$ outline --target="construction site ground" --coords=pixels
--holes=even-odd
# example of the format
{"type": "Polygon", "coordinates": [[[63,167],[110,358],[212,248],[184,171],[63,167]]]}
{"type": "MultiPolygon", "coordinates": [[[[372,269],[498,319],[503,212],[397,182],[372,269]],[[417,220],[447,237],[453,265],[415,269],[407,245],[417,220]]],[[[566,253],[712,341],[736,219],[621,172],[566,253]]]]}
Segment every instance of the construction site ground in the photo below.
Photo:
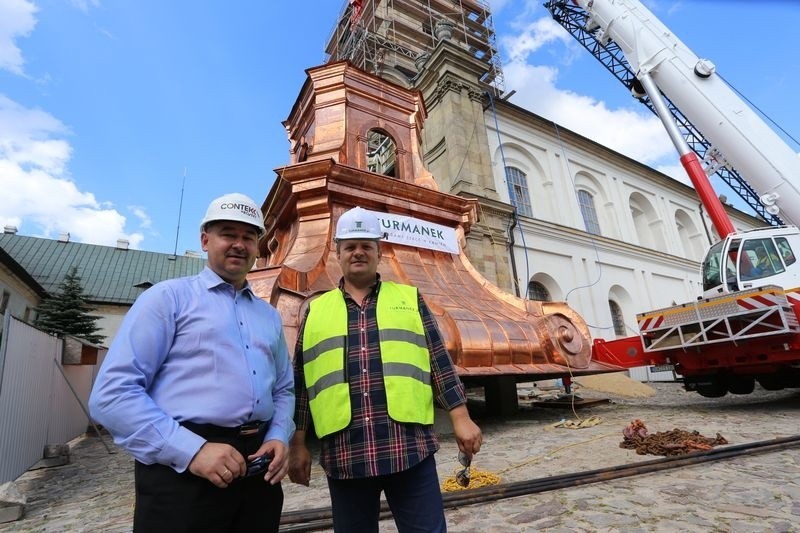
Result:
{"type": "MultiPolygon", "coordinates": [[[[484,445],[473,464],[473,469],[500,475],[502,484],[656,459],[619,446],[623,429],[635,419],[643,421],[651,433],[680,428],[712,437],[719,433],[733,445],[800,434],[800,389],[771,392],[758,388],[752,395],[708,399],[683,390],[680,383],[638,384],[618,375],[584,378],[573,390],[581,398],[610,400],[579,408],[540,406],[550,398],[558,398],[559,390],[542,390],[527,383],[519,386],[521,410],[516,415],[502,419],[485,415],[479,391],[470,392],[470,409],[484,432],[484,445]],[[561,421],[588,420],[591,416],[596,424],[582,428],[554,427],[561,421]]],[[[604,531],[647,532],[656,531],[771,532],[800,531],[800,449],[792,448],[783,451],[751,455],[593,484],[550,491],[446,510],[449,532],[517,531],[604,531]]],[[[0,525],[0,531],[130,532],[133,503],[132,461],[123,451],[109,456],[99,438],[86,435],[71,442],[71,463],[65,466],[28,471],[15,482],[27,499],[24,519],[0,525]]],[[[324,472],[315,464],[309,489],[284,481],[285,512],[329,506],[324,472]]],[[[437,424],[443,446],[436,456],[442,482],[457,470],[457,449],[446,417],[439,417],[437,424]]],[[[396,532],[391,520],[381,522],[381,531],[396,532]]]]}

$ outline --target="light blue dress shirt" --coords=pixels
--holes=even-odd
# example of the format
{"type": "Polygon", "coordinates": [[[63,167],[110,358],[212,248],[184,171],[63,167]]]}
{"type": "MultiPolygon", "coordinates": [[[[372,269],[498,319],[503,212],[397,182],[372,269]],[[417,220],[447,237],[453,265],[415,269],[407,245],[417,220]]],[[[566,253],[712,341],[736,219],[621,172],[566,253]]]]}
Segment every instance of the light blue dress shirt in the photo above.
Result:
{"type": "Polygon", "coordinates": [[[115,442],[144,464],[165,464],[182,473],[206,440],[178,424],[183,421],[233,427],[255,420],[272,420],[264,440],[278,439],[287,445],[294,430],[293,416],[294,408],[293,372],[279,314],[274,308],[256,296],[248,285],[238,291],[207,267],[201,274],[158,283],[140,295],[124,319],[97,376],[89,402],[92,417],[110,431],[115,442]]]}

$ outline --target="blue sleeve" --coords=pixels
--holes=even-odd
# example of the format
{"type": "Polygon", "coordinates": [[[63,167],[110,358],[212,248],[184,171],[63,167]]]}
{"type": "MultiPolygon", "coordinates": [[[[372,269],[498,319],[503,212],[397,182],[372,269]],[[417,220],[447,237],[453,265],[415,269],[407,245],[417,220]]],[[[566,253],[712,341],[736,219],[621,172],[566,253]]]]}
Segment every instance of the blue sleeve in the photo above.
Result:
{"type": "Polygon", "coordinates": [[[141,462],[147,464],[159,463],[169,466],[182,473],[206,440],[179,425],[177,421],[163,411],[148,394],[148,389],[167,356],[175,335],[177,308],[176,299],[168,284],[158,284],[141,294],[125,317],[119,331],[111,345],[95,382],[89,401],[91,416],[111,433],[115,442],[141,462]]]}
{"type": "Polygon", "coordinates": [[[272,352],[275,356],[276,375],[272,395],[274,412],[271,423],[264,440],[278,439],[288,446],[295,429],[293,418],[295,405],[294,376],[292,365],[279,314],[275,310],[277,329],[275,336],[275,343],[272,352]]]}

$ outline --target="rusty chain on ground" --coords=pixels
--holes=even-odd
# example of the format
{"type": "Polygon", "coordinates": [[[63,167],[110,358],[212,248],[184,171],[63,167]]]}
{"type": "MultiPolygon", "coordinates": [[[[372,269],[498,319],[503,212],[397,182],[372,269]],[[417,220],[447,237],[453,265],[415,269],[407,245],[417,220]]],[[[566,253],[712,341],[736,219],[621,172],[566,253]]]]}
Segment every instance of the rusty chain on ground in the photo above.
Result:
{"type": "Polygon", "coordinates": [[[643,421],[636,419],[623,430],[623,441],[618,445],[622,448],[635,450],[638,455],[676,456],[698,451],[707,451],[718,445],[728,444],[727,440],[717,432],[715,438],[705,437],[697,431],[690,431],[678,429],[650,434],[643,421]]]}

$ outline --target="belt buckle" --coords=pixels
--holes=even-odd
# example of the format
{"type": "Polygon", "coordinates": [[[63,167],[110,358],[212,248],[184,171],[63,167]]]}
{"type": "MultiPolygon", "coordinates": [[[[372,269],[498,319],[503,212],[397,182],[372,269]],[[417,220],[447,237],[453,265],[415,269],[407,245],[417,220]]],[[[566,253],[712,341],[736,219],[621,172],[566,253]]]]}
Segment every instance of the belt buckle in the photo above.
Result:
{"type": "Polygon", "coordinates": [[[250,423],[244,424],[239,427],[239,436],[250,436],[254,435],[258,433],[260,428],[260,422],[252,422],[250,423]]]}

